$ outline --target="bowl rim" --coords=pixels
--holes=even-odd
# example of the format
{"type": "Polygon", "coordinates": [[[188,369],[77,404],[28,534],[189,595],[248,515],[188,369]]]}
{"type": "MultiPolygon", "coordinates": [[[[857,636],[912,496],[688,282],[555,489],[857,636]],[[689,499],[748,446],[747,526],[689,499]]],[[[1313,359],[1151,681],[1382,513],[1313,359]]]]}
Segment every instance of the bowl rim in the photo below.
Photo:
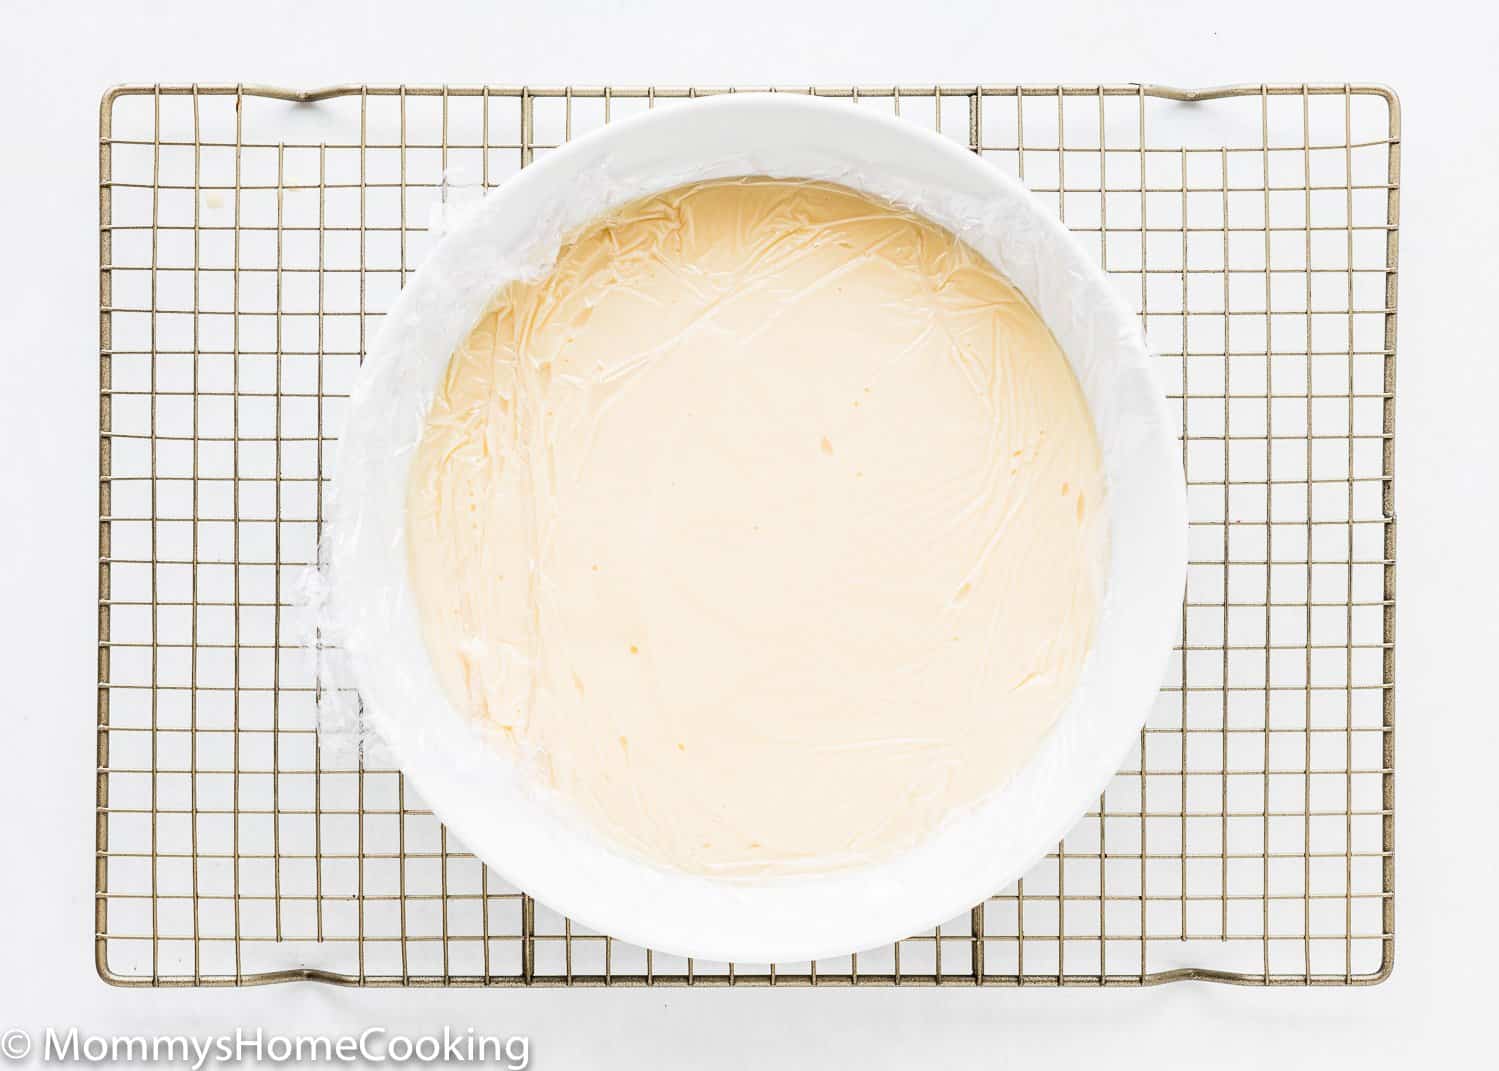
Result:
{"type": "MultiPolygon", "coordinates": [[[[487,196],[472,216],[444,236],[410,279],[382,324],[352,392],[333,487],[328,563],[333,632],[346,642],[349,665],[374,727],[432,810],[482,862],[553,910],[617,939],[684,956],[753,963],[807,961],[884,945],[959,916],[1018,876],[1062,838],[1111,779],[1145,721],[1174,643],[1186,577],[1186,485],[1166,399],[1157,386],[1138,318],[1076,239],[1031,193],[962,145],[915,124],[841,102],[785,93],[746,93],[711,97],[613,122],[548,152],[487,196]],[[704,165],[729,166],[713,149],[740,137],[759,145],[773,161],[784,139],[875,169],[844,183],[878,194],[877,169],[911,169],[970,198],[992,198],[1037,249],[1037,267],[1016,260],[1006,272],[1039,311],[1048,306],[1047,288],[1080,294],[1078,337],[1118,354],[1106,385],[1090,384],[1066,346],[1095,418],[1122,393],[1133,408],[1124,444],[1104,450],[1111,505],[1110,587],[1104,612],[1127,611],[1138,650],[1091,705],[1115,710],[1086,725],[1070,722],[1082,685],[1047,738],[1009,783],[953,819],[943,832],[887,864],[762,881],[714,879],[672,871],[623,855],[515,783],[492,785],[497,766],[472,749],[473,729],[443,696],[424,654],[396,668],[413,612],[401,550],[404,514],[390,512],[390,485],[403,489],[410,458],[384,451],[374,403],[401,390],[423,423],[431,389],[453,349],[453,323],[472,325],[490,294],[516,272],[515,249],[536,233],[559,236],[597,212],[568,221],[568,201],[613,161],[636,153],[661,180],[612,195],[614,204],[689,181],[704,165]],[[1122,455],[1148,518],[1132,516],[1127,550],[1146,577],[1127,577],[1133,604],[1117,606],[1119,554],[1114,472],[1122,455]],[[1007,828],[1001,799],[1019,781],[1039,782],[1033,793],[1070,802],[1039,807],[1027,832],[1007,828]],[[996,858],[953,858],[985,851],[992,842],[996,858]]],[[[778,174],[749,155],[733,158],[739,174],[778,174]]]]}

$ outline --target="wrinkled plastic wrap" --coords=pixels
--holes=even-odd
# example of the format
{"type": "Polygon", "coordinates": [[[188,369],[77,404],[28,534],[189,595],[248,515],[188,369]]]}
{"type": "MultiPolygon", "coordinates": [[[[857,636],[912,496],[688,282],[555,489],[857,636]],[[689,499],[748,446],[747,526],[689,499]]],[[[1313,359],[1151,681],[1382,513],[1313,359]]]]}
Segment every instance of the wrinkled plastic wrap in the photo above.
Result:
{"type": "Polygon", "coordinates": [[[764,961],[838,954],[886,941],[950,917],[1011,879],[1059,837],[1104,785],[1141,725],[1164,668],[1179,608],[1185,569],[1184,487],[1173,437],[1136,318],[1070,237],[1027,193],[950,143],[902,124],[816,100],[740,96],[616,125],[555,152],[490,196],[446,236],[388,314],[356,384],[339,450],[322,565],[306,585],[316,624],[321,738],[326,746],[368,748],[378,738],[444,820],[482,858],[558,910],[627,939],[686,954],[764,961]],[[1064,714],[1030,759],[1005,785],[896,858],[843,872],[728,882],[666,870],[612,847],[535,786],[495,731],[449,702],[426,651],[407,571],[405,516],[407,477],[447,360],[506,281],[544,276],[566,236],[603,213],[648,194],[693,182],[741,175],[763,175],[838,183],[893,202],[945,227],[991,262],[1034,305],[1066,353],[1094,417],[1108,486],[1110,543],[1106,590],[1090,654],[1064,714]]]}

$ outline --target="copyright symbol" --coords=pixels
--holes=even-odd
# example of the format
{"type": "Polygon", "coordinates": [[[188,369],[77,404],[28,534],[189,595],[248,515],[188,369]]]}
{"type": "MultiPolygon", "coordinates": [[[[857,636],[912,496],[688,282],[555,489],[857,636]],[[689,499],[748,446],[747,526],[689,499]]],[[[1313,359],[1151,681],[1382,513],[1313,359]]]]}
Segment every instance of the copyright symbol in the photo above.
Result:
{"type": "Polygon", "coordinates": [[[29,1035],[21,1029],[11,1029],[0,1036],[0,1054],[11,1060],[20,1060],[29,1055],[32,1045],[29,1035]]]}

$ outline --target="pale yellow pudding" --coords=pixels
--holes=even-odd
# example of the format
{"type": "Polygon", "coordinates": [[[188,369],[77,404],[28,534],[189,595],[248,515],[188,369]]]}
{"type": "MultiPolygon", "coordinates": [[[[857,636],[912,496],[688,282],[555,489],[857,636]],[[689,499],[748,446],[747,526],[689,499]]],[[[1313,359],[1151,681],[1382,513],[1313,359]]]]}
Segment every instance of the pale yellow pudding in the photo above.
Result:
{"type": "Polygon", "coordinates": [[[743,178],[694,184],[633,203],[573,235],[544,279],[507,286],[450,361],[411,470],[406,510],[410,573],[430,655],[453,703],[502,729],[520,757],[612,842],[664,865],[715,875],[770,874],[878,861],[912,846],[954,812],[992,792],[1027,758],[1064,709],[1085,661],[1101,595],[1107,536],[1102,459],[1082,391],[1049,330],[1014,287],[945,229],[838,185],[743,178]]]}

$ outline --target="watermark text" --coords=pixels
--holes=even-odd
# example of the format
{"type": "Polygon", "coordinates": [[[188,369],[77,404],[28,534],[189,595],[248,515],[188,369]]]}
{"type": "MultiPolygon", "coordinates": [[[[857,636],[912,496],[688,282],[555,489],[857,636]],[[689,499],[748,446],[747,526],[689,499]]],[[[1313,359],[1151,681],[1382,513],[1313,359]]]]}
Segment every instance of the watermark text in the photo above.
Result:
{"type": "Polygon", "coordinates": [[[512,1071],[523,1071],[530,1066],[530,1040],[526,1035],[484,1035],[471,1028],[444,1027],[439,1034],[404,1034],[376,1025],[356,1033],[336,1035],[293,1035],[239,1027],[231,1033],[210,1036],[93,1034],[76,1028],[47,1027],[37,1039],[23,1030],[11,1029],[0,1034],[0,1058],[22,1061],[36,1048],[41,1063],[143,1064],[180,1066],[199,1071],[221,1064],[260,1063],[344,1063],[395,1064],[436,1062],[486,1065],[512,1071]]]}

